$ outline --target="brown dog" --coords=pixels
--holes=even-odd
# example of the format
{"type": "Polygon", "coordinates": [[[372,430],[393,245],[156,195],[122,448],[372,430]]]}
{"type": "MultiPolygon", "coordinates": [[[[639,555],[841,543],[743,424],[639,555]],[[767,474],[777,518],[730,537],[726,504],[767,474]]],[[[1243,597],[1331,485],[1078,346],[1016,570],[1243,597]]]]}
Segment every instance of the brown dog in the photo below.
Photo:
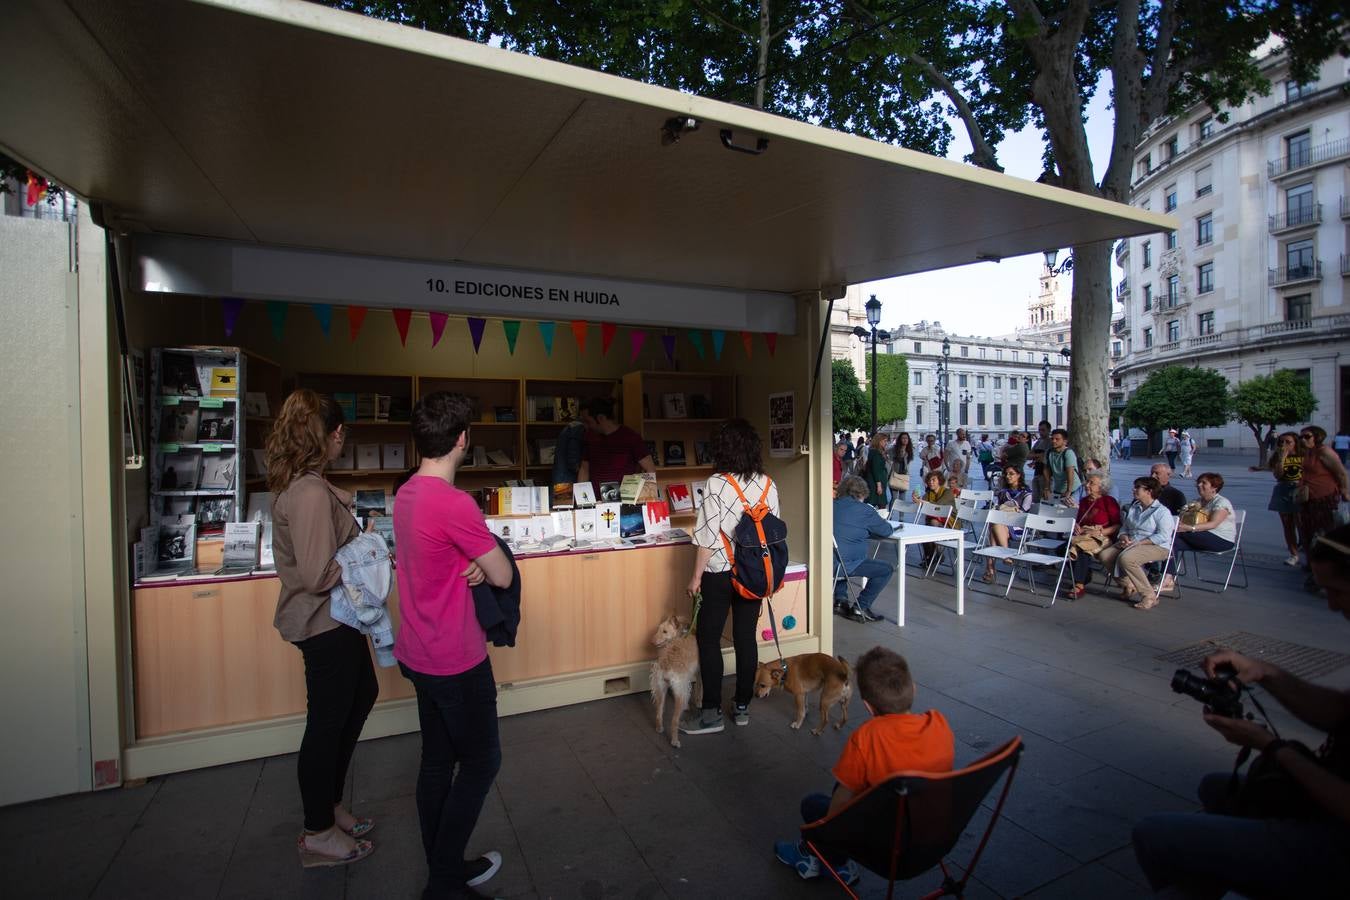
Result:
{"type": "Polygon", "coordinates": [[[775,686],[782,686],[795,697],[796,719],[789,725],[794,729],[800,729],[806,714],[805,702],[807,693],[820,689],[820,726],[811,732],[819,737],[829,720],[829,708],[838,703],[843,717],[833,726],[837,731],[847,722],[848,706],[852,694],[851,669],[846,659],[821,653],[808,653],[786,659],[787,672],[785,677],[781,664],[776,661],[762,663],[757,667],[755,683],[755,696],[765,698],[775,686]]]}
{"type": "Polygon", "coordinates": [[[670,744],[680,748],[678,725],[692,694],[696,708],[701,702],[702,687],[699,678],[698,654],[695,637],[688,632],[688,619],[673,613],[659,624],[651,640],[659,651],[651,666],[650,689],[655,709],[656,729],[659,734],[663,729],[663,716],[666,691],[670,690],[674,700],[674,709],[669,728],[670,744]]]}

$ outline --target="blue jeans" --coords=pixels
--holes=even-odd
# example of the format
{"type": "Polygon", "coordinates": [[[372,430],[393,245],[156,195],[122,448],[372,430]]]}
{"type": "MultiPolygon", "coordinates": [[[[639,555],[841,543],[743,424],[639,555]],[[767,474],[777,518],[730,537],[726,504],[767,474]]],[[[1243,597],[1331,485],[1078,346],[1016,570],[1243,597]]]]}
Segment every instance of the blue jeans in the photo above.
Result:
{"type": "Polygon", "coordinates": [[[420,673],[400,664],[400,669],[416,689],[422,744],[421,760],[416,789],[416,803],[429,873],[424,899],[452,895],[465,890],[464,852],[501,763],[495,683],[489,658],[471,669],[458,675],[442,676],[420,673]]]}
{"type": "MultiPolygon", "coordinates": [[[[800,806],[802,820],[804,824],[815,822],[825,817],[828,811],[831,801],[831,796],[824,793],[813,793],[805,796],[802,800],[800,806]]],[[[846,862],[848,857],[846,853],[830,853],[827,847],[818,846],[826,863],[833,867],[837,867],[846,862]]]]}
{"type": "MultiPolygon", "coordinates": [[[[881,591],[889,582],[895,572],[895,567],[888,562],[876,559],[867,559],[854,567],[849,573],[850,577],[862,577],[866,579],[865,587],[858,596],[858,606],[865,611],[870,611],[873,603],[881,591]]],[[[836,584],[834,600],[839,604],[847,601],[847,583],[839,580],[836,584]]]]}
{"type": "Polygon", "coordinates": [[[1201,780],[1199,794],[1205,813],[1171,813],[1148,816],[1135,825],[1132,838],[1137,858],[1155,892],[1171,885],[1189,891],[1192,896],[1219,898],[1229,889],[1251,897],[1284,896],[1329,896],[1340,893],[1350,881],[1350,826],[1328,820],[1301,821],[1243,818],[1222,814],[1229,806],[1229,773],[1213,773],[1201,780]]]}

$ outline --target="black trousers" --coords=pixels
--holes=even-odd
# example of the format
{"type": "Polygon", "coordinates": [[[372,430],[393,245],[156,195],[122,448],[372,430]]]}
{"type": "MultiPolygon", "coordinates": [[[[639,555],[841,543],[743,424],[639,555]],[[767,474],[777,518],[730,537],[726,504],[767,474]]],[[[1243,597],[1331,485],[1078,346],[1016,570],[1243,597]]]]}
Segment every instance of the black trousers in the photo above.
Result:
{"type": "Polygon", "coordinates": [[[304,811],[304,828],[314,833],[334,826],[334,806],[341,801],[350,760],[364,723],[378,695],[378,687],[366,639],[360,632],[345,624],[334,629],[296,643],[304,658],[307,704],[306,726],[298,757],[298,777],[304,811]]]}
{"type": "Polygon", "coordinates": [[[704,572],[701,583],[702,599],[698,618],[696,638],[703,688],[702,709],[717,709],[721,707],[723,667],[721,637],[728,615],[732,616],[732,633],[736,670],[735,704],[747,706],[752,698],[758,655],[756,629],[761,603],[744,599],[732,589],[730,572],[716,573],[704,572]]]}

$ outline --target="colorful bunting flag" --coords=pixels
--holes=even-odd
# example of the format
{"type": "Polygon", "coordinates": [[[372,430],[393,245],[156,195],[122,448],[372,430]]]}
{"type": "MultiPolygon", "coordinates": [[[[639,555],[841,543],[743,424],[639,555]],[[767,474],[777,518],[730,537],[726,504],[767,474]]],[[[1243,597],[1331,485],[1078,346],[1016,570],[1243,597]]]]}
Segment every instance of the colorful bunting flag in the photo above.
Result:
{"type": "Polygon", "coordinates": [[[349,332],[350,340],[354,342],[363,325],[368,311],[367,307],[361,306],[349,306],[347,309],[347,315],[349,323],[349,332]]]}
{"type": "Polygon", "coordinates": [[[723,350],[725,336],[725,332],[720,330],[712,330],[711,335],[715,358],[720,360],[723,350]]]}
{"type": "Polygon", "coordinates": [[[28,206],[34,206],[39,202],[46,198],[48,191],[48,184],[44,178],[30,171],[27,172],[26,201],[28,206]]]}
{"type": "Polygon", "coordinates": [[[502,324],[508,345],[509,353],[513,355],[521,326],[521,322],[517,320],[503,320],[502,324]]]}
{"type": "Polygon", "coordinates": [[[741,331],[740,334],[744,348],[748,358],[753,358],[753,334],[747,331],[741,331]]]}
{"type": "Polygon", "coordinates": [[[470,317],[467,320],[473,343],[475,353],[478,353],[484,333],[486,322],[486,318],[470,317]]]}
{"type": "Polygon", "coordinates": [[[771,332],[764,334],[765,342],[771,357],[776,354],[777,333],[771,332]]]}
{"type": "Polygon", "coordinates": [[[705,358],[705,349],[701,332],[696,330],[691,330],[687,332],[687,336],[691,343],[694,347],[699,358],[701,359],[705,358]]]}
{"type": "Polygon", "coordinates": [[[244,300],[236,298],[224,298],[222,301],[222,308],[224,323],[224,329],[226,337],[232,336],[239,314],[243,308],[244,300]]]}
{"type": "Polygon", "coordinates": [[[432,348],[436,347],[443,335],[449,317],[447,313],[433,311],[428,313],[432,336],[432,348]]]}
{"type": "Polygon", "coordinates": [[[584,354],[588,327],[588,323],[581,321],[572,321],[571,328],[578,346],[579,353],[584,354]]]}
{"type": "Polygon", "coordinates": [[[636,362],[646,339],[646,331],[635,329],[630,332],[630,362],[636,362]]]}
{"type": "Polygon", "coordinates": [[[601,324],[602,340],[602,355],[606,355],[610,347],[612,341],[617,331],[617,324],[607,322],[601,324]]]}
{"type": "Polygon", "coordinates": [[[272,331],[275,340],[282,341],[289,305],[281,301],[266,301],[266,307],[268,316],[271,323],[272,331]]]}
{"type": "Polygon", "coordinates": [[[322,331],[325,337],[330,337],[331,322],[332,316],[332,306],[328,304],[310,304],[319,322],[322,331]]]}
{"type": "Polygon", "coordinates": [[[406,347],[406,342],[411,316],[411,310],[407,309],[396,309],[392,309],[392,314],[398,330],[402,344],[406,347]]]}
{"type": "Polygon", "coordinates": [[[674,354],[676,339],[674,335],[662,335],[661,339],[668,361],[674,363],[674,354]]]}
{"type": "Polygon", "coordinates": [[[539,322],[538,325],[547,356],[551,356],[553,345],[555,330],[555,322],[539,322]]]}

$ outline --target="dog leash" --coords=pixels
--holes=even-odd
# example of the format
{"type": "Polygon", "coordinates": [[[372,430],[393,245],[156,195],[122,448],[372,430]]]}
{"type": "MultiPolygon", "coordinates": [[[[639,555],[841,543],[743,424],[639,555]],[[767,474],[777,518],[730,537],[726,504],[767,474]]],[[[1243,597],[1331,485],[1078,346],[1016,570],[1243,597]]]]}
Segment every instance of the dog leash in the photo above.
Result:
{"type": "Polygon", "coordinates": [[[696,631],[696,625],[699,611],[701,606],[702,598],[701,592],[693,594],[693,608],[689,625],[682,631],[680,636],[683,637],[691,633],[696,631]]]}
{"type": "Polygon", "coordinates": [[[778,654],[779,658],[779,665],[786,683],[787,670],[787,666],[782,654],[779,642],[775,615],[773,611],[771,598],[766,596],[765,601],[768,607],[771,631],[778,654]]]}

